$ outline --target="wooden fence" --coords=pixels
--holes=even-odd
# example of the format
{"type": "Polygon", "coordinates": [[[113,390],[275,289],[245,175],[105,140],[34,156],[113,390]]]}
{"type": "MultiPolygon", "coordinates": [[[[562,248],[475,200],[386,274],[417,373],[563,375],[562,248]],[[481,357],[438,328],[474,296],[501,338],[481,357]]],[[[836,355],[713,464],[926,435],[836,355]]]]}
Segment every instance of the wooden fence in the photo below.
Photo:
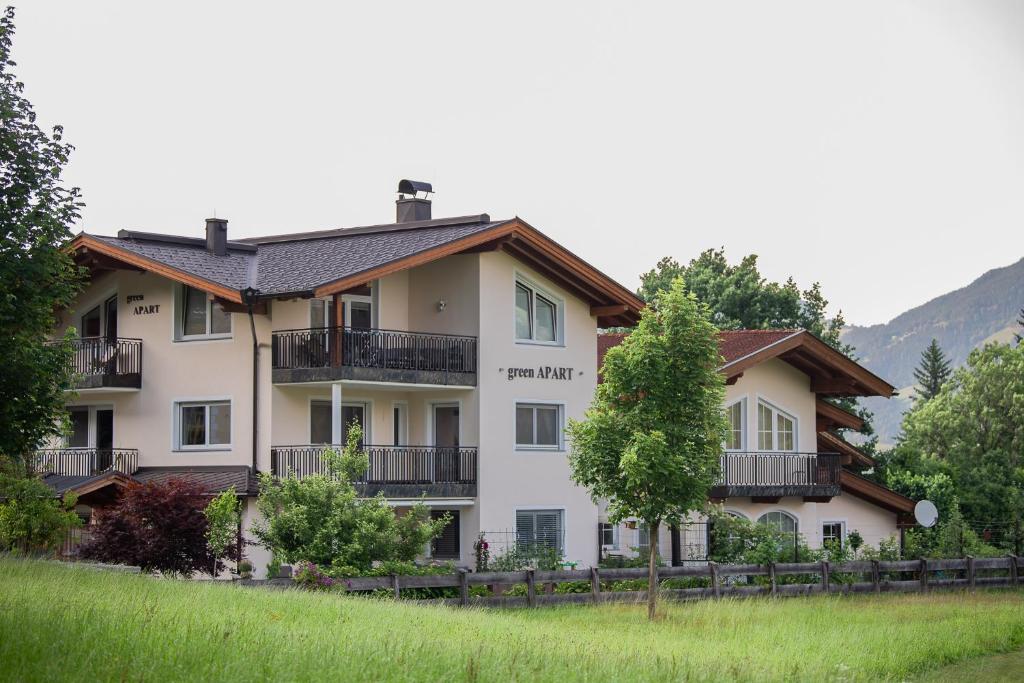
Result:
{"type": "MultiPolygon", "coordinates": [[[[677,578],[706,579],[706,586],[687,588],[662,588],[659,595],[669,600],[690,600],[737,596],[790,596],[826,593],[926,592],[937,589],[1018,586],[1022,557],[1010,556],[998,558],[975,558],[890,561],[854,561],[832,564],[827,561],[812,563],[783,563],[763,565],[721,565],[711,562],[697,566],[659,567],[658,580],[677,578]],[[791,584],[780,577],[795,577],[806,581],[791,584]]],[[[434,603],[507,607],[576,603],[616,602],[641,602],[646,600],[646,591],[606,591],[601,585],[626,580],[647,580],[647,568],[592,569],[586,570],[495,572],[472,572],[461,570],[452,575],[361,577],[338,581],[351,592],[386,590],[400,598],[404,589],[442,588],[457,589],[459,597],[424,600],[434,603]],[[515,584],[526,584],[526,595],[471,596],[470,586],[508,587],[515,584]],[[568,582],[589,582],[589,592],[554,593],[553,586],[568,582]]]]}

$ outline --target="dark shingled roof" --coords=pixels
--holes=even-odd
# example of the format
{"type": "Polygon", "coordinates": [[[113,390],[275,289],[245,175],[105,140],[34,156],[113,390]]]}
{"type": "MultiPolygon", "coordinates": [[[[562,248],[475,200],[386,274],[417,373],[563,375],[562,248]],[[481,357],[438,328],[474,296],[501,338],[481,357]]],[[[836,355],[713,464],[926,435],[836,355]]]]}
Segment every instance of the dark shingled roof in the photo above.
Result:
{"type": "Polygon", "coordinates": [[[229,289],[240,291],[252,286],[265,296],[305,293],[327,283],[361,273],[495,227],[508,221],[491,221],[486,214],[476,216],[305,233],[229,242],[227,256],[217,256],[207,251],[204,240],[122,230],[117,237],[90,236],[103,242],[229,289]]]}
{"type": "MultiPolygon", "coordinates": [[[[163,482],[177,478],[187,479],[197,483],[207,494],[215,494],[228,490],[232,485],[238,495],[256,495],[258,491],[258,482],[248,465],[233,466],[151,467],[140,468],[134,475],[121,475],[125,478],[143,483],[154,482],[163,482]]],[[[70,476],[51,474],[46,475],[42,481],[53,489],[56,495],[60,496],[70,490],[77,489],[93,480],[109,476],[109,471],[89,476],[70,476]]]]}
{"type": "Polygon", "coordinates": [[[62,496],[66,492],[92,480],[105,476],[102,472],[101,474],[85,476],[74,476],[51,474],[45,475],[42,480],[45,484],[52,488],[58,496],[62,496]]]}

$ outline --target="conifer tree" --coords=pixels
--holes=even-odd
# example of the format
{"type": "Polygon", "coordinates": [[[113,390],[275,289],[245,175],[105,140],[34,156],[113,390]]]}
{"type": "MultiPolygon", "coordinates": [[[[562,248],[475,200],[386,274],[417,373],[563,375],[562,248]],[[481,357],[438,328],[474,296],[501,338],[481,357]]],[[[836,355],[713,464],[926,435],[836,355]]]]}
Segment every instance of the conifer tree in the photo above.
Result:
{"type": "Polygon", "coordinates": [[[938,345],[937,340],[933,338],[929,346],[923,351],[920,364],[914,371],[914,377],[919,385],[918,398],[924,401],[934,398],[940,391],[944,383],[950,378],[951,368],[949,359],[938,345]]]}

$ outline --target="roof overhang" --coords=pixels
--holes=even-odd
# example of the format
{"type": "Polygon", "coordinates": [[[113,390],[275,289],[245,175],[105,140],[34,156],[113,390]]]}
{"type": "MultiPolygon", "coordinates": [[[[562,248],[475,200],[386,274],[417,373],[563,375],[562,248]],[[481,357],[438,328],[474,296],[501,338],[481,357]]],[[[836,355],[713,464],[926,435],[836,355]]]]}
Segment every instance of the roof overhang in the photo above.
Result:
{"type": "Polygon", "coordinates": [[[840,488],[845,492],[898,515],[900,519],[900,526],[912,526],[915,501],[905,496],[847,470],[843,469],[840,473],[840,488]]]}
{"type": "Polygon", "coordinates": [[[820,395],[851,396],[878,396],[891,397],[895,390],[893,386],[818,338],[806,330],[798,330],[792,334],[722,366],[721,370],[726,374],[727,380],[735,381],[746,370],[770,359],[779,358],[811,377],[811,391],[820,395]]]}
{"type": "Polygon", "coordinates": [[[816,401],[816,427],[819,432],[835,428],[842,428],[860,431],[865,426],[862,418],[818,397],[816,401]]]}
{"type": "Polygon", "coordinates": [[[95,269],[123,269],[153,272],[172,280],[206,292],[229,302],[239,304],[243,303],[241,292],[207,280],[160,262],[129,251],[95,238],[82,232],[72,240],[68,247],[73,254],[77,263],[95,269]]]}
{"type": "Polygon", "coordinates": [[[591,314],[597,318],[598,325],[603,327],[635,325],[645,304],[638,296],[549,238],[519,218],[514,218],[477,233],[388,263],[373,269],[363,271],[322,285],[312,290],[315,297],[332,295],[381,277],[457,254],[500,250],[527,264],[546,277],[590,304],[591,314]]]}
{"type": "Polygon", "coordinates": [[[840,437],[828,431],[820,431],[817,435],[818,452],[838,452],[842,458],[842,464],[868,468],[876,465],[875,461],[848,442],[840,437]]]}

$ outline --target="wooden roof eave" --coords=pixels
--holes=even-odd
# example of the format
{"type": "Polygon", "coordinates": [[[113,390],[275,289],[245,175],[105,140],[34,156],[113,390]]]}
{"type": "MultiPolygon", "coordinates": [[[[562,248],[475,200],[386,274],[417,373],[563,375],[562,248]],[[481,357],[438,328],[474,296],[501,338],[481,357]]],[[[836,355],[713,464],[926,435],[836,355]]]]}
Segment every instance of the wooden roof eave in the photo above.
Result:
{"type": "Polygon", "coordinates": [[[129,251],[96,239],[82,232],[67,247],[75,253],[84,248],[141,270],[155,273],[172,280],[195,288],[234,303],[242,303],[241,293],[237,290],[232,289],[129,251]]]}
{"type": "Polygon", "coordinates": [[[843,491],[902,516],[912,515],[916,504],[913,500],[872,481],[866,479],[847,470],[840,470],[840,485],[843,491]]]}
{"type": "Polygon", "coordinates": [[[818,398],[816,401],[816,416],[819,422],[832,426],[860,431],[864,426],[863,420],[858,416],[822,399],[818,398]]]}
{"type": "Polygon", "coordinates": [[[863,467],[872,467],[876,465],[875,460],[867,455],[851,444],[839,437],[826,431],[822,431],[817,434],[819,452],[828,452],[832,451],[837,452],[844,458],[844,465],[846,460],[851,464],[857,465],[863,467]]]}

